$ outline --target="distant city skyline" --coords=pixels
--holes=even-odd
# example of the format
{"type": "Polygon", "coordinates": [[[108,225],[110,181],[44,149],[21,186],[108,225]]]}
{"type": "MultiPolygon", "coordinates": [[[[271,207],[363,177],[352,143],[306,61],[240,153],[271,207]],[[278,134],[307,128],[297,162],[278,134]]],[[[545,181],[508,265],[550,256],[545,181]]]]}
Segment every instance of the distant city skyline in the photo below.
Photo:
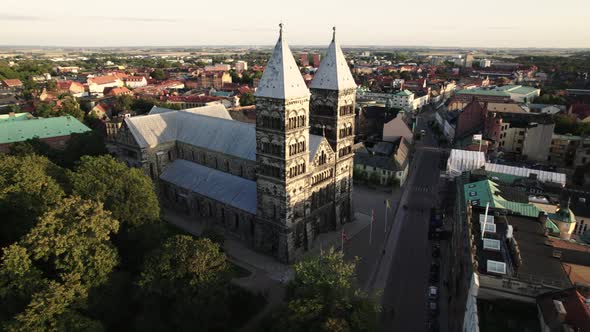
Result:
{"type": "Polygon", "coordinates": [[[278,22],[285,23],[285,32],[290,45],[326,46],[331,37],[331,27],[336,25],[341,45],[347,45],[520,48],[532,47],[543,48],[590,48],[590,22],[587,18],[590,2],[579,0],[571,0],[561,3],[545,0],[523,0],[519,1],[499,0],[492,3],[468,3],[458,0],[452,0],[442,3],[432,0],[423,0],[417,8],[411,3],[402,4],[385,0],[380,0],[348,6],[331,2],[308,2],[303,4],[313,7],[301,8],[301,2],[280,3],[268,0],[245,3],[241,1],[229,0],[218,5],[210,2],[206,4],[187,0],[150,4],[146,2],[105,0],[95,4],[70,0],[63,0],[58,3],[35,0],[5,0],[0,18],[0,45],[87,47],[239,45],[273,45],[278,33],[278,22]]]}

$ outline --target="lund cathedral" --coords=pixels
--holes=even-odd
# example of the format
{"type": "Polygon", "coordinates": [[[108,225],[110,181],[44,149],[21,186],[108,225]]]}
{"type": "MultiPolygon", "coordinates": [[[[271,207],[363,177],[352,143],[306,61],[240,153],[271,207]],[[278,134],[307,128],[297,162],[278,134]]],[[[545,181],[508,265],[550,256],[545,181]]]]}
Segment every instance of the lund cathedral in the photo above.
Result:
{"type": "Polygon", "coordinates": [[[278,40],[255,93],[256,103],[256,124],[233,121],[223,106],[217,105],[177,111],[154,107],[148,115],[127,118],[117,137],[117,146],[121,157],[134,166],[141,167],[156,183],[163,204],[189,215],[195,222],[205,223],[204,227],[222,227],[226,234],[238,238],[256,250],[273,256],[284,263],[291,263],[312,246],[319,233],[341,229],[341,225],[352,220],[352,183],[356,85],[334,33],[326,54],[308,89],[285,39],[281,24],[278,40]]]}

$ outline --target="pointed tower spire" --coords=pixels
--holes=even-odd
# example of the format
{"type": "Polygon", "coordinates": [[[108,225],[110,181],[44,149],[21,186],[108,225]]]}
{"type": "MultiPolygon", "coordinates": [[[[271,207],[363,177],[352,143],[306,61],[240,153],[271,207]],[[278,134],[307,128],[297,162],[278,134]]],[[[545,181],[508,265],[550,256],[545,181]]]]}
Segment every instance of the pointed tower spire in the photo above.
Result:
{"type": "Polygon", "coordinates": [[[311,83],[310,88],[314,89],[337,90],[356,88],[357,86],[353,78],[341,48],[336,38],[336,27],[333,27],[333,33],[332,40],[328,48],[326,56],[322,60],[319,68],[315,74],[314,78],[311,83]]]}
{"type": "Polygon", "coordinates": [[[255,93],[255,97],[261,97],[279,99],[288,99],[304,97],[308,97],[310,93],[305,83],[289,47],[285,40],[282,22],[279,25],[279,37],[272,54],[268,62],[257,89],[255,93]]]}

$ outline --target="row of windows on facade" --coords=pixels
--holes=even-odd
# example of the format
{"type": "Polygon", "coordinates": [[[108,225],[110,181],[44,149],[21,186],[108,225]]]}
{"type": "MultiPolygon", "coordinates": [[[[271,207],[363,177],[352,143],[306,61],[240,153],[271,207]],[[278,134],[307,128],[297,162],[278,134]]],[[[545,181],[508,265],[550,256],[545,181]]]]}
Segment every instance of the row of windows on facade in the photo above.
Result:
{"type": "MultiPolygon", "coordinates": [[[[279,167],[268,165],[262,165],[259,172],[263,175],[277,178],[281,179],[285,178],[279,167]]],[[[290,167],[288,173],[288,178],[292,178],[305,173],[306,171],[306,167],[305,163],[303,163],[298,165],[290,167]]]]}
{"type": "Polygon", "coordinates": [[[326,163],[327,161],[327,156],[325,152],[325,151],[322,150],[318,158],[318,165],[322,165],[326,163]]]}
{"type": "MultiPolygon", "coordinates": [[[[190,154],[186,153],[182,147],[179,150],[180,159],[188,160],[189,156],[191,158],[190,160],[204,165],[206,164],[207,156],[206,152],[200,152],[190,151],[190,154]]],[[[223,160],[223,167],[220,167],[220,162],[216,156],[209,156],[209,160],[213,159],[213,168],[226,171],[226,172],[230,172],[231,168],[230,159],[223,160]]],[[[240,164],[239,167],[239,171],[238,175],[243,178],[244,174],[244,166],[240,164]]],[[[173,161],[172,151],[168,151],[168,157],[169,161],[173,161]]]]}
{"type": "Polygon", "coordinates": [[[312,177],[312,185],[315,185],[324,181],[332,178],[333,176],[333,168],[330,168],[330,169],[322,171],[322,172],[312,177]]]}
{"type": "Polygon", "coordinates": [[[347,146],[340,149],[338,155],[339,153],[339,157],[342,157],[352,153],[352,148],[351,146],[347,146]]]}
{"type": "MultiPolygon", "coordinates": [[[[331,116],[335,115],[335,109],[333,106],[327,105],[318,105],[312,108],[312,114],[324,116],[331,116]]],[[[351,105],[348,105],[344,106],[340,106],[338,114],[342,116],[352,114],[354,114],[354,107],[351,105]]]]}
{"type": "Polygon", "coordinates": [[[353,130],[352,126],[348,126],[350,127],[342,128],[339,131],[339,136],[340,138],[347,137],[353,135],[353,130]]]}
{"type": "Polygon", "coordinates": [[[354,114],[354,109],[352,105],[346,105],[348,106],[344,106],[340,107],[339,114],[341,116],[347,115],[354,114]]]}
{"type": "Polygon", "coordinates": [[[282,155],[283,151],[282,146],[279,144],[272,143],[268,142],[262,142],[262,146],[261,150],[263,154],[264,153],[276,155],[282,155]]]}
{"type": "MultiPolygon", "coordinates": [[[[264,115],[262,115],[259,123],[262,127],[270,129],[278,130],[282,130],[286,127],[281,118],[264,115]]],[[[287,120],[286,130],[288,130],[303,127],[305,126],[306,118],[303,114],[299,116],[292,117],[287,120]]]]}
{"type": "Polygon", "coordinates": [[[300,141],[302,142],[294,143],[290,144],[289,149],[289,156],[292,156],[299,153],[306,151],[306,146],[305,141],[300,141]]]}
{"type": "Polygon", "coordinates": [[[306,167],[305,163],[303,163],[298,165],[290,167],[289,170],[289,177],[292,178],[305,173],[306,171],[306,167]]]}
{"type": "MultiPolygon", "coordinates": [[[[223,207],[219,209],[219,216],[216,214],[215,203],[207,200],[195,197],[192,204],[194,212],[202,216],[206,216],[215,218],[219,217],[219,218],[225,226],[233,226],[229,228],[235,231],[239,230],[241,219],[240,214],[236,212],[232,212],[230,219],[226,221],[226,213],[223,207]],[[227,223],[227,221],[234,221],[231,223],[227,223]]],[[[180,195],[179,191],[171,185],[170,188],[163,188],[167,199],[187,208],[189,203],[186,196],[180,195]]],[[[254,222],[249,219],[249,231],[251,236],[254,236],[254,222]]]]}

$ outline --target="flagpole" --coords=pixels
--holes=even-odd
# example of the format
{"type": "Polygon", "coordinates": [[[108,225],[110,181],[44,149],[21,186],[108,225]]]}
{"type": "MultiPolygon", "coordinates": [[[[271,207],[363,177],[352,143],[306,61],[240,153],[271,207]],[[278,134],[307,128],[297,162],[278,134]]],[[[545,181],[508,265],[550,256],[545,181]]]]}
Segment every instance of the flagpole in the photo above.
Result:
{"type": "Polygon", "coordinates": [[[371,220],[370,227],[369,244],[370,246],[372,242],[372,232],[374,217],[374,210],[372,210],[371,220]]]}
{"type": "Polygon", "coordinates": [[[342,230],[341,233],[341,251],[343,254],[344,250],[344,230],[342,230]]]}
{"type": "Polygon", "coordinates": [[[385,212],[384,227],[384,231],[386,234],[387,230],[387,217],[389,205],[388,203],[389,203],[387,199],[385,202],[385,212]]]}

